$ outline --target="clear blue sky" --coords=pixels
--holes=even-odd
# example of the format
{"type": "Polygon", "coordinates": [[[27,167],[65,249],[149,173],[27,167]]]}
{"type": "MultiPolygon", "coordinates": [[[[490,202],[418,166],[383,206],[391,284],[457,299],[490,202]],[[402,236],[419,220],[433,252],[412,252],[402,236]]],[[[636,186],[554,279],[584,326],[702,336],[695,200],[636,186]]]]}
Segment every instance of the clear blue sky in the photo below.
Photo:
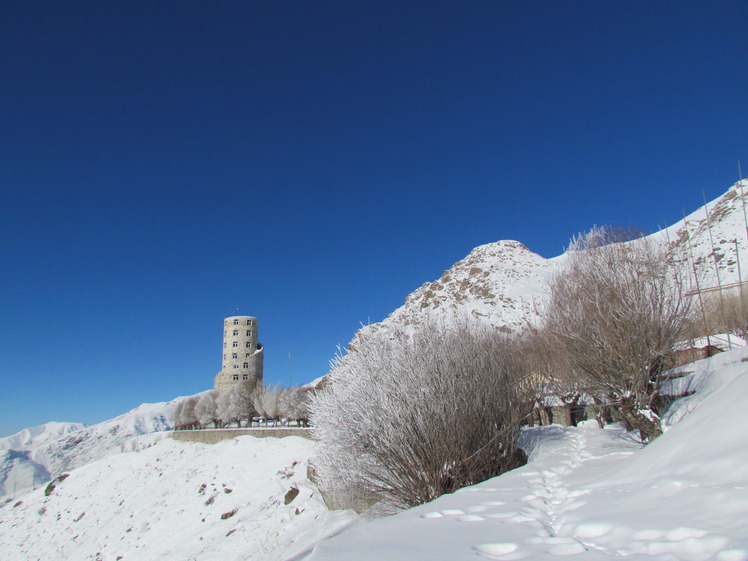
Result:
{"type": "Polygon", "coordinates": [[[559,254],[571,235],[596,223],[637,225],[651,231],[700,205],[702,188],[713,199],[737,179],[736,158],[748,163],[748,2],[474,1],[147,1],[139,2],[3,2],[0,6],[0,195],[0,436],[50,420],[97,423],[145,402],[166,400],[209,388],[220,366],[222,318],[236,313],[259,317],[267,381],[300,385],[324,374],[338,344],[346,345],[361,322],[381,320],[422,283],[433,280],[478,244],[515,238],[547,258],[559,254]]]}

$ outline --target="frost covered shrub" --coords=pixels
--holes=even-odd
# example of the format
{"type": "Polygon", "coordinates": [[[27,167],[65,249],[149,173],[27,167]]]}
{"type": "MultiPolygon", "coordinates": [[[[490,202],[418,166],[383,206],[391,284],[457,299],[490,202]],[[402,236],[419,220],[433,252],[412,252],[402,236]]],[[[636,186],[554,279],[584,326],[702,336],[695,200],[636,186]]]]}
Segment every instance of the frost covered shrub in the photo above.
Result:
{"type": "Polygon", "coordinates": [[[516,447],[521,422],[529,410],[528,385],[525,381],[515,344],[491,328],[475,321],[460,320],[451,324],[429,320],[411,333],[382,329],[359,336],[347,354],[334,359],[330,385],[312,397],[311,418],[318,445],[313,463],[321,487],[345,508],[356,508],[376,497],[379,511],[388,512],[428,502],[441,495],[500,474],[523,463],[523,454],[516,447]]]}
{"type": "Polygon", "coordinates": [[[579,389],[611,405],[630,430],[638,429],[643,438],[650,441],[662,433],[657,408],[662,366],[690,324],[691,301],[688,295],[688,276],[684,268],[663,249],[644,237],[624,243],[615,230],[598,227],[572,240],[563,269],[551,282],[551,298],[546,313],[545,330],[555,351],[559,373],[571,377],[579,389]]]}

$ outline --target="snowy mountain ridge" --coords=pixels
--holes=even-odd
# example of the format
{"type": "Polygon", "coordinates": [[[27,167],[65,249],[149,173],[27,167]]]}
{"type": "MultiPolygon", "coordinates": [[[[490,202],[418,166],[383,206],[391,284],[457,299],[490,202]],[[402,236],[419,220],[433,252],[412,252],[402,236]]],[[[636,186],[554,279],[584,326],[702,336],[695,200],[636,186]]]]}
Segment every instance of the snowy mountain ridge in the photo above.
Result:
{"type": "Polygon", "coordinates": [[[748,202],[748,181],[742,181],[733,185],[721,196],[703,206],[672,226],[650,236],[655,241],[668,244],[671,249],[686,255],[692,255],[694,263],[704,276],[702,280],[707,287],[731,284],[743,279],[743,272],[748,273],[746,266],[748,259],[748,202]]]}
{"type": "Polygon", "coordinates": [[[67,434],[84,428],[87,425],[80,423],[54,422],[50,422],[39,426],[24,429],[13,435],[6,437],[0,439],[0,449],[9,450],[27,450],[51,440],[58,438],[67,434]]]}
{"type": "Polygon", "coordinates": [[[395,311],[391,317],[413,321],[417,320],[417,314],[412,313],[413,309],[463,311],[510,331],[515,331],[526,327],[529,318],[536,314],[546,297],[547,282],[554,269],[553,263],[532,252],[520,242],[508,240],[480,246],[471,251],[469,255],[444,272],[441,278],[433,282],[427,283],[406,297],[404,306],[395,311]]]}
{"type": "MultiPolygon", "coordinates": [[[[504,332],[516,333],[538,324],[548,297],[548,282],[564,261],[564,254],[549,260],[536,254],[519,242],[509,240],[482,245],[472,250],[470,254],[447,269],[439,279],[424,284],[406,297],[404,304],[380,322],[361,327],[350,344],[354,346],[356,339],[376,330],[395,328],[408,329],[422,320],[426,314],[445,317],[462,315],[483,319],[504,332]]],[[[746,198],[748,194],[748,182],[744,181],[733,185],[721,196],[669,227],[647,237],[655,243],[664,245],[682,258],[692,259],[700,273],[702,288],[737,283],[748,270],[748,232],[746,226],[746,198]]]]}
{"type": "Polygon", "coordinates": [[[171,429],[168,419],[170,411],[182,397],[167,402],[141,405],[130,411],[112,419],[90,426],[73,423],[50,423],[21,431],[0,441],[0,503],[14,499],[64,473],[106,456],[152,442],[155,437],[147,436],[171,429]]]}

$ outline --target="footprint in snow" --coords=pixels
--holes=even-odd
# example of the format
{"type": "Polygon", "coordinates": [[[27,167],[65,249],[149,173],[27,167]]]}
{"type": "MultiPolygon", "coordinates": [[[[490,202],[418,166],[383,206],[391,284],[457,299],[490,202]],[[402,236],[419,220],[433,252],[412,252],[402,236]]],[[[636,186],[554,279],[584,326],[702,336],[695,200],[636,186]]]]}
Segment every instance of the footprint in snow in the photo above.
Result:
{"type": "Polygon", "coordinates": [[[444,516],[455,516],[467,514],[463,510],[459,509],[443,509],[445,510],[429,512],[422,515],[422,518],[431,519],[440,518],[444,516]]]}
{"type": "Polygon", "coordinates": [[[485,521],[485,518],[482,516],[474,514],[468,514],[463,516],[462,516],[458,519],[463,522],[480,522],[485,521]]]}
{"type": "Polygon", "coordinates": [[[503,542],[501,543],[493,543],[479,544],[474,546],[475,549],[487,557],[495,559],[500,559],[505,556],[514,552],[520,547],[516,544],[511,542],[503,542]]]}

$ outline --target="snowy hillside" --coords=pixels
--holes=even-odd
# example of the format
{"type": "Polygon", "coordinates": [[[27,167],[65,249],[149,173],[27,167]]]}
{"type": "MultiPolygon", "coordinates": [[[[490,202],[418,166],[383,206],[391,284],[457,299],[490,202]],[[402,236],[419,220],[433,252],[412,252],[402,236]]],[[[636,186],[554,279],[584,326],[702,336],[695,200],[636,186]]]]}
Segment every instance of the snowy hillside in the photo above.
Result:
{"type": "Polygon", "coordinates": [[[311,441],[297,437],[259,439],[245,436],[211,445],[163,440],[142,451],[113,455],[71,472],[63,481],[55,481],[53,490],[48,493],[42,488],[0,509],[0,559],[11,561],[60,560],[123,560],[146,561],[158,559],[224,561],[285,559],[304,552],[320,539],[348,524],[354,515],[343,511],[331,512],[327,510],[317,490],[306,478],[307,461],[313,446],[311,441]]]}
{"type": "Polygon", "coordinates": [[[363,327],[358,335],[384,327],[395,325],[407,327],[420,323],[425,314],[442,315],[465,315],[483,319],[505,331],[519,331],[535,323],[539,313],[547,299],[547,282],[555,268],[555,263],[532,252],[521,243],[514,241],[500,241],[477,247],[466,257],[444,272],[441,278],[433,282],[428,282],[406,297],[405,304],[393,312],[382,322],[363,327]]]}
{"type": "Polygon", "coordinates": [[[527,429],[522,438],[531,459],[526,466],[397,515],[358,525],[318,545],[307,561],[381,560],[400,561],[447,559],[452,561],[481,559],[538,561],[563,559],[600,560],[621,559],[661,561],[748,561],[748,449],[745,445],[748,422],[748,349],[739,349],[690,365],[691,376],[681,382],[699,390],[695,395],[674,403],[669,419],[677,422],[645,449],[618,426],[599,429],[595,425],[576,428],[552,426],[527,429]]]}
{"type": "Polygon", "coordinates": [[[652,236],[656,240],[667,243],[672,247],[679,248],[687,254],[691,251],[697,267],[705,275],[704,286],[717,286],[719,280],[723,285],[737,282],[740,277],[748,273],[748,241],[746,227],[746,208],[748,192],[748,180],[732,186],[725,194],[692,213],[676,224],[652,236]],[[714,245],[714,258],[712,254],[712,241],[714,245]],[[710,233],[707,223],[712,228],[710,233]],[[716,257],[717,269],[714,264],[716,257]]]}
{"type": "MultiPolygon", "coordinates": [[[[475,248],[469,255],[446,270],[440,279],[426,283],[406,297],[404,305],[394,311],[382,322],[363,327],[355,336],[362,336],[368,332],[397,325],[406,328],[418,323],[425,313],[443,315],[463,314],[484,319],[502,330],[516,332],[537,324],[548,297],[548,281],[563,261],[563,255],[552,259],[542,258],[517,241],[501,241],[475,248]]],[[[666,245],[683,256],[691,254],[702,277],[701,288],[718,286],[718,279],[723,285],[736,282],[748,273],[748,240],[745,222],[745,208],[748,186],[747,180],[742,188],[736,183],[726,193],[667,229],[650,236],[652,240],[666,245]],[[712,257],[712,239],[714,243],[717,270],[712,257]],[[707,212],[712,231],[707,228],[707,212]]]]}
{"type": "Polygon", "coordinates": [[[171,409],[182,397],[168,402],[142,405],[113,419],[87,427],[73,423],[51,423],[23,431],[1,440],[4,450],[0,450],[0,504],[41,485],[60,474],[69,471],[110,454],[137,447],[139,438],[171,428],[168,422],[168,415],[171,409]]]}

